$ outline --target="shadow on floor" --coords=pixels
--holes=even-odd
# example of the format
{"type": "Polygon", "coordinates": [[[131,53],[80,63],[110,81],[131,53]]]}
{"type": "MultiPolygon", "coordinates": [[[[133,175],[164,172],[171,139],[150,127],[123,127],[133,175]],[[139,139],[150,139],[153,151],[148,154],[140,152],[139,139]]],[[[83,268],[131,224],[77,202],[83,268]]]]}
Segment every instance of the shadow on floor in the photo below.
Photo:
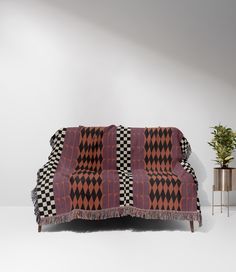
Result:
{"type": "MultiPolygon", "coordinates": [[[[190,231],[190,225],[188,221],[184,221],[180,220],[179,221],[171,220],[147,220],[139,218],[133,218],[127,215],[127,217],[107,219],[105,220],[97,220],[93,221],[89,220],[74,220],[70,222],[56,225],[51,225],[43,226],[43,232],[52,232],[69,231],[81,233],[85,233],[105,231],[112,231],[129,230],[134,232],[155,231],[190,231]]],[[[203,226],[199,228],[198,222],[194,222],[195,232],[209,232],[213,225],[213,222],[211,218],[209,218],[205,221],[206,218],[203,218],[203,226]]]]}

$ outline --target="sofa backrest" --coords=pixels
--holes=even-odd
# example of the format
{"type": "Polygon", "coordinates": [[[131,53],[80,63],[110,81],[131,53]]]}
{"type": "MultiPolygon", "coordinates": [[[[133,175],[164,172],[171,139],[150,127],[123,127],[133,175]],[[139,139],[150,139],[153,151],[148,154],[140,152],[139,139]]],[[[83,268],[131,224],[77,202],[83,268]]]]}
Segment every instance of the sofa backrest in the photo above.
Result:
{"type": "Polygon", "coordinates": [[[77,143],[71,143],[72,153],[76,153],[77,161],[76,170],[97,171],[108,170],[133,169],[131,170],[161,171],[169,172],[175,167],[176,163],[186,158],[190,147],[188,143],[179,129],[172,127],[137,128],[128,128],[112,125],[107,127],[89,127],[81,126],[77,128],[68,128],[72,134],[75,133],[78,135],[77,143]],[[125,157],[125,161],[119,162],[119,158],[125,157]]]}

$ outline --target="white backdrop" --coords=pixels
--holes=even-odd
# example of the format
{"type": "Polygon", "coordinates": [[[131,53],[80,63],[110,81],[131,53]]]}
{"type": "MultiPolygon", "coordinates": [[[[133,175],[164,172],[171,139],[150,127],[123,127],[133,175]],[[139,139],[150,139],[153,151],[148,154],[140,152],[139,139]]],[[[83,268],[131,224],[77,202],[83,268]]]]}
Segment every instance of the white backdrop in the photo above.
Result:
{"type": "MultiPolygon", "coordinates": [[[[182,130],[192,146],[193,153],[190,159],[199,179],[201,204],[208,205],[211,199],[212,172],[214,155],[207,143],[210,138],[210,126],[220,123],[236,128],[235,108],[236,96],[235,87],[236,55],[235,16],[236,6],[234,1],[133,1],[104,1],[64,1],[60,0],[22,1],[0,0],[0,116],[1,120],[0,157],[0,205],[31,205],[30,192],[36,182],[36,172],[46,161],[50,151],[49,140],[51,136],[57,129],[65,126],[121,124],[134,127],[155,126],[175,126],[182,130]]],[[[236,200],[231,199],[231,203],[236,204],[236,200]]]]}

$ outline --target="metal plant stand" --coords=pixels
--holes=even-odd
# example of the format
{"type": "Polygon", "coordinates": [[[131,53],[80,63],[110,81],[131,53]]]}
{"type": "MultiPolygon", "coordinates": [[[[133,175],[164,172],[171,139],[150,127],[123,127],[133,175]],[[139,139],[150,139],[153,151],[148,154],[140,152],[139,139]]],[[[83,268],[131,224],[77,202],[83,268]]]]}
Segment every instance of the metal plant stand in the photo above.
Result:
{"type": "Polygon", "coordinates": [[[227,214],[229,218],[229,192],[235,190],[236,190],[236,168],[225,168],[227,169],[219,168],[214,168],[214,183],[212,189],[212,215],[214,215],[214,207],[219,206],[220,206],[221,214],[223,211],[222,207],[225,206],[227,207],[227,214]],[[214,202],[214,193],[215,191],[219,191],[220,193],[220,205],[215,205],[214,202]],[[227,205],[223,205],[222,202],[222,196],[223,192],[227,192],[227,205]]]}
{"type": "Polygon", "coordinates": [[[220,191],[220,197],[221,195],[220,200],[221,198],[220,205],[218,205],[214,204],[214,193],[215,191],[219,191],[220,190],[216,190],[215,187],[215,185],[213,185],[212,194],[212,215],[214,215],[214,207],[216,207],[220,206],[221,210],[221,214],[223,211],[222,207],[225,206],[227,206],[227,214],[229,218],[229,192],[231,191],[227,191],[227,205],[223,205],[222,202],[222,192],[224,191],[220,191]]]}

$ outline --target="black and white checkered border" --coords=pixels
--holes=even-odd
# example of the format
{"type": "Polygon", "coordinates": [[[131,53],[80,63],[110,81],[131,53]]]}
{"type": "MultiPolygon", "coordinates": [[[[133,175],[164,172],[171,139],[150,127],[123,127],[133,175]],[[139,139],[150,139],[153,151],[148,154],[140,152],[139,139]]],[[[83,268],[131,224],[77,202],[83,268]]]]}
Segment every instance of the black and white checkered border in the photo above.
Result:
{"type": "Polygon", "coordinates": [[[118,171],[120,182],[120,206],[132,206],[133,204],[133,181],[132,174],[131,172],[123,171],[118,171]]]}
{"type": "MultiPolygon", "coordinates": [[[[194,180],[194,182],[196,185],[197,191],[198,189],[198,181],[194,170],[191,166],[190,163],[187,162],[187,160],[183,160],[180,162],[183,167],[187,172],[191,174],[194,180]]],[[[197,198],[197,210],[201,211],[200,210],[200,201],[198,197],[197,198]]]]}
{"type": "Polygon", "coordinates": [[[183,157],[183,159],[187,160],[189,157],[191,153],[191,147],[189,143],[185,137],[182,137],[181,142],[180,140],[181,149],[183,157]]]}
{"type": "Polygon", "coordinates": [[[52,148],[52,152],[48,158],[48,162],[38,171],[38,177],[36,189],[37,191],[37,199],[39,212],[39,216],[42,218],[56,215],[56,211],[54,195],[53,190],[53,178],[62,153],[63,145],[65,137],[66,131],[66,127],[57,131],[52,137],[50,141],[52,148]]]}
{"type": "Polygon", "coordinates": [[[116,152],[117,157],[116,162],[119,177],[120,183],[120,205],[121,207],[128,206],[133,206],[133,181],[131,169],[131,130],[130,128],[126,128],[122,126],[118,126],[117,129],[117,133],[116,137],[117,141],[116,152]]]}

